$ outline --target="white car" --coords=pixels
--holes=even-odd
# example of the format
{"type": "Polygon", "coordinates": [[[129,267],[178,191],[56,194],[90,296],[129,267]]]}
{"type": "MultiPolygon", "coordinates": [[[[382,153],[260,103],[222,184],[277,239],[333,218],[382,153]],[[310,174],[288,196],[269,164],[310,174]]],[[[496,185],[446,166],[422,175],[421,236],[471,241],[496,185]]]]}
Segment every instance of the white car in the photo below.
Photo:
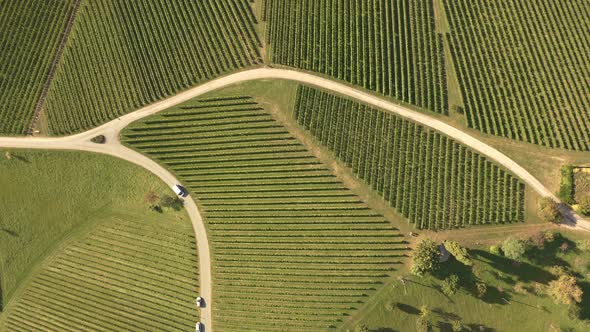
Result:
{"type": "Polygon", "coordinates": [[[172,188],[175,194],[181,197],[186,197],[188,194],[185,188],[182,186],[178,184],[177,184],[172,187],[172,188]]]}
{"type": "Polygon", "coordinates": [[[196,325],[195,331],[198,332],[203,332],[204,330],[203,324],[199,322],[197,322],[196,325]]]}
{"type": "Polygon", "coordinates": [[[199,296],[199,297],[196,298],[196,303],[199,308],[203,307],[204,305],[204,300],[203,298],[199,296]]]}

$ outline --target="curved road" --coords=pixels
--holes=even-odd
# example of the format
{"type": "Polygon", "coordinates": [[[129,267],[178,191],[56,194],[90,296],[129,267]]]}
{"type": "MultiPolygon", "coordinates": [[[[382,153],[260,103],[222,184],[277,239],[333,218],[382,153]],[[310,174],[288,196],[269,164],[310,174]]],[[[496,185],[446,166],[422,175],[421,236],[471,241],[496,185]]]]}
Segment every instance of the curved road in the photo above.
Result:
{"type": "MultiPolygon", "coordinates": [[[[559,202],[555,196],[531,174],[503,153],[472,136],[426,114],[401,106],[335,81],[307,73],[285,69],[261,68],[236,73],[213,80],[181,93],[128,114],[95,128],[79,134],[63,137],[0,137],[0,147],[69,150],[79,150],[106,154],[126,160],[147,169],[159,177],[170,186],[180,182],[170,172],[149,158],[122,145],[119,140],[120,132],[131,123],[209,92],[234,84],[253,80],[268,79],[284,79],[312,85],[344,95],[391,112],[436,130],[472,148],[508,169],[543,197],[549,197],[559,202]],[[107,144],[97,144],[90,142],[90,138],[103,134],[107,139],[107,144]]],[[[201,319],[209,332],[213,331],[211,315],[211,273],[210,254],[205,225],[193,199],[189,196],[185,201],[185,206],[193,225],[198,246],[199,256],[200,291],[209,305],[201,310],[201,319]]],[[[562,211],[566,217],[568,227],[590,231],[590,222],[573,213],[566,207],[562,205],[562,211]]]]}

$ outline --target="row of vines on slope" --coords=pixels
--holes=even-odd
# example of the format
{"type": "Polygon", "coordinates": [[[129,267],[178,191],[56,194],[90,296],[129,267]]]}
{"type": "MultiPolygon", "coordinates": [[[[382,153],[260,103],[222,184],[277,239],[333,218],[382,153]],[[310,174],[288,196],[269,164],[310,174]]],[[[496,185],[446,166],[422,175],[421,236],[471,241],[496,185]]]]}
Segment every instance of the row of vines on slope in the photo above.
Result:
{"type": "Polygon", "coordinates": [[[468,125],[483,132],[547,146],[577,150],[590,150],[590,2],[583,0],[541,0],[537,1],[519,0],[494,1],[480,0],[444,0],[451,27],[450,41],[453,56],[465,101],[465,112],[468,125]]]}
{"type": "Polygon", "coordinates": [[[47,97],[46,110],[51,134],[66,134],[94,127],[143,106],[226,72],[254,65],[263,62],[259,53],[260,41],[253,27],[256,23],[249,0],[160,1],[144,0],[133,1],[115,0],[83,0],[80,10],[61,63],[47,97]]]}
{"type": "Polygon", "coordinates": [[[271,48],[271,62],[322,73],[432,111],[448,114],[446,78],[442,36],[435,31],[433,0],[306,0],[300,1],[266,0],[266,7],[262,17],[270,22],[267,31],[267,42],[271,48]]]}
{"type": "Polygon", "coordinates": [[[395,115],[312,88],[300,86],[294,110],[294,118],[323,144],[333,151],[337,158],[343,162],[405,217],[418,228],[435,229],[448,229],[470,225],[519,222],[524,221],[524,184],[484,157],[443,135],[395,115]]]}
{"type": "Polygon", "coordinates": [[[68,18],[74,7],[72,0],[49,0],[45,1],[23,0],[13,0],[0,2],[0,134],[21,135],[26,132],[31,121],[34,111],[50,69],[51,63],[59,45],[60,35],[65,28],[68,18]]]}
{"type": "Polygon", "coordinates": [[[383,216],[372,210],[347,188],[297,140],[254,100],[248,97],[216,98],[194,100],[131,125],[123,134],[122,141],[170,168],[196,197],[210,232],[213,257],[213,276],[215,292],[213,302],[214,327],[221,331],[325,331],[335,329],[362,304],[404,258],[406,245],[402,237],[383,216]]]}

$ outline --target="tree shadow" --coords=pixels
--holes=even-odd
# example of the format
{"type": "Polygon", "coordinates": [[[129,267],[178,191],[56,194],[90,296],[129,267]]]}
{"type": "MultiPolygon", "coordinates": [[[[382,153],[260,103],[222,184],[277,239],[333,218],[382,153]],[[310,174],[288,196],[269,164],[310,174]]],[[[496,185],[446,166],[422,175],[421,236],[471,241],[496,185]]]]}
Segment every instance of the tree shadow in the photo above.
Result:
{"type": "Polygon", "coordinates": [[[567,250],[573,250],[578,251],[574,242],[569,239],[562,236],[558,236],[551,242],[545,242],[545,244],[542,248],[536,247],[529,248],[527,251],[527,256],[528,260],[534,264],[542,266],[552,266],[554,265],[569,266],[568,262],[556,256],[558,253],[562,252],[561,247],[562,245],[566,244],[569,249],[567,250]]]}
{"type": "Polygon", "coordinates": [[[496,329],[480,324],[467,324],[466,326],[468,330],[468,331],[481,332],[496,332],[496,329]]]}
{"type": "Polygon", "coordinates": [[[18,154],[11,154],[11,157],[19,161],[26,163],[31,163],[26,157],[17,155],[18,154]]]}
{"type": "Polygon", "coordinates": [[[420,314],[420,310],[417,308],[407,304],[401,303],[397,303],[397,305],[396,307],[401,311],[411,315],[416,315],[420,314]]]}
{"type": "MultiPolygon", "coordinates": [[[[519,281],[527,283],[530,282],[536,282],[545,283],[555,278],[551,273],[541,268],[525,262],[519,262],[517,267],[514,265],[514,261],[505,257],[492,254],[482,250],[472,250],[474,260],[482,261],[488,264],[492,269],[514,277],[519,281]]],[[[510,284],[515,284],[514,280],[510,279],[506,279],[505,281],[510,284]]]]}
{"type": "Polygon", "coordinates": [[[582,300],[579,306],[580,306],[581,310],[580,315],[580,319],[585,320],[590,319],[590,282],[582,281],[583,282],[578,282],[578,284],[582,290],[583,292],[582,300]]]}
{"type": "Polygon", "coordinates": [[[457,320],[461,320],[461,317],[458,315],[454,313],[445,311],[441,308],[435,308],[431,310],[445,320],[450,320],[452,321],[457,320]]]}
{"type": "Polygon", "coordinates": [[[381,328],[379,328],[371,330],[371,332],[398,332],[398,330],[395,330],[391,328],[383,327],[381,328]]]}
{"type": "Polygon", "coordinates": [[[17,232],[3,227],[0,227],[0,231],[1,231],[13,237],[17,237],[19,236],[17,232]]]}

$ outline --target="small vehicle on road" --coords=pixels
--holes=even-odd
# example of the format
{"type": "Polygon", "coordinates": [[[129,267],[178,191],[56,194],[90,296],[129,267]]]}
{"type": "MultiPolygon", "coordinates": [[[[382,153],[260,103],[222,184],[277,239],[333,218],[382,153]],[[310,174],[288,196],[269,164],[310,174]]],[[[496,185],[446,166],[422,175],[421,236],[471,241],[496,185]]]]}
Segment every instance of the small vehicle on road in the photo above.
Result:
{"type": "Polygon", "coordinates": [[[204,331],[204,327],[202,323],[200,322],[198,322],[196,323],[195,332],[202,332],[204,331]]]}
{"type": "Polygon", "coordinates": [[[196,303],[199,308],[204,307],[204,299],[200,296],[196,298],[196,303]]]}
{"type": "Polygon", "coordinates": [[[187,189],[182,186],[178,184],[177,184],[172,187],[172,188],[175,194],[181,197],[186,197],[188,194],[187,189]]]}

